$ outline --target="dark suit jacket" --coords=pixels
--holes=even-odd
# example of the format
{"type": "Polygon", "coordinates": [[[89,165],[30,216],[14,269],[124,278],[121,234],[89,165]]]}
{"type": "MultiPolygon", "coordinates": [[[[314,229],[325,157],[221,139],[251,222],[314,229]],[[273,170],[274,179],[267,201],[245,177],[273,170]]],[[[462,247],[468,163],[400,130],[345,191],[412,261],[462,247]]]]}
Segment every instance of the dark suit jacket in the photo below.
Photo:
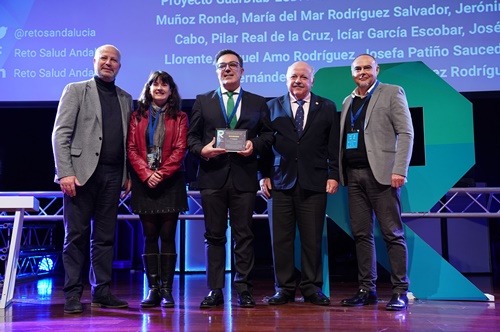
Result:
{"type": "Polygon", "coordinates": [[[243,191],[257,191],[259,188],[257,175],[258,169],[258,155],[270,148],[273,138],[269,120],[269,110],[263,97],[244,91],[241,102],[241,113],[235,129],[247,129],[247,140],[252,141],[254,150],[251,156],[245,157],[235,153],[228,153],[206,160],[201,155],[201,149],[214,138],[216,133],[216,128],[226,128],[226,123],[222,111],[218,94],[216,90],[204,94],[198,95],[193,106],[190,119],[190,127],[188,133],[188,146],[191,153],[200,158],[200,164],[198,174],[198,185],[200,189],[217,189],[222,187],[226,181],[229,170],[231,170],[233,183],[236,189],[243,191]]]}
{"type": "Polygon", "coordinates": [[[319,192],[325,192],[328,179],[339,180],[338,168],[339,122],[335,104],[331,101],[311,93],[311,101],[304,131],[299,139],[291,110],[289,94],[270,100],[268,104],[270,110],[271,124],[274,131],[275,141],[272,149],[273,155],[266,155],[264,162],[267,166],[267,173],[263,172],[262,176],[271,178],[273,189],[282,190],[291,189],[298,180],[303,189],[319,192]]]}

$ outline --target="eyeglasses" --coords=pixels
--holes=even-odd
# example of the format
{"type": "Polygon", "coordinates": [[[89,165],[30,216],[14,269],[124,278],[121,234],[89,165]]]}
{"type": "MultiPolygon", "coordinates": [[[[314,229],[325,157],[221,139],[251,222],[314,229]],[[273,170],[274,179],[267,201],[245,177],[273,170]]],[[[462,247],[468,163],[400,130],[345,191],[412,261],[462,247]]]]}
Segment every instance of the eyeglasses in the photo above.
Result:
{"type": "Polygon", "coordinates": [[[217,63],[216,66],[217,69],[222,70],[229,66],[230,69],[233,70],[237,69],[240,65],[239,62],[233,61],[232,62],[226,63],[225,62],[217,63]]]}

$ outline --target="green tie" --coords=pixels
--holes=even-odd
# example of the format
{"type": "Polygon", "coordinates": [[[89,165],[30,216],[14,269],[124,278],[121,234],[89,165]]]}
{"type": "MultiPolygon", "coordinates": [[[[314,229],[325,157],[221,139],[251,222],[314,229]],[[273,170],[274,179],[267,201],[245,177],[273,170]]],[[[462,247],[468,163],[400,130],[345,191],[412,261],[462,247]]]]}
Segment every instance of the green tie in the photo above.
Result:
{"type": "MultiPolygon", "coordinates": [[[[225,93],[227,93],[228,99],[226,109],[227,114],[228,118],[229,118],[234,108],[234,101],[232,97],[234,93],[235,92],[229,92],[229,91],[225,93]]],[[[237,114],[235,114],[230,123],[230,128],[233,129],[235,128],[237,122],[236,115],[237,114]]]]}

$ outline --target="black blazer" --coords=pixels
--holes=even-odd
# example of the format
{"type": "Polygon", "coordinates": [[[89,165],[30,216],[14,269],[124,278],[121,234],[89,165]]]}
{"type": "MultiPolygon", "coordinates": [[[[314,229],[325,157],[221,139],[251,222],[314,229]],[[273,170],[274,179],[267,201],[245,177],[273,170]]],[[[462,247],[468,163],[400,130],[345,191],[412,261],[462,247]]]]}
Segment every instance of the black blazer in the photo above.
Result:
{"type": "Polygon", "coordinates": [[[289,94],[270,100],[268,104],[270,110],[271,124],[274,131],[275,141],[272,148],[273,155],[266,155],[263,161],[267,166],[262,173],[263,177],[271,177],[273,189],[282,190],[291,189],[298,180],[303,189],[319,192],[325,192],[328,179],[339,180],[338,168],[339,144],[339,119],[335,104],[331,101],[311,93],[311,101],[304,131],[299,139],[291,110],[289,94]]]}
{"type": "Polygon", "coordinates": [[[226,181],[229,170],[231,169],[232,180],[236,189],[243,191],[257,191],[259,187],[257,175],[258,171],[258,156],[264,151],[269,150],[273,140],[272,130],[270,126],[269,113],[265,98],[243,90],[241,102],[241,113],[235,129],[247,129],[247,140],[252,141],[254,150],[251,156],[245,157],[235,153],[228,153],[206,160],[201,156],[201,149],[214,138],[216,128],[226,128],[226,123],[222,111],[217,90],[197,96],[191,112],[190,125],[187,138],[189,151],[200,158],[200,163],[198,173],[198,188],[203,189],[217,189],[222,187],[226,181]]]}

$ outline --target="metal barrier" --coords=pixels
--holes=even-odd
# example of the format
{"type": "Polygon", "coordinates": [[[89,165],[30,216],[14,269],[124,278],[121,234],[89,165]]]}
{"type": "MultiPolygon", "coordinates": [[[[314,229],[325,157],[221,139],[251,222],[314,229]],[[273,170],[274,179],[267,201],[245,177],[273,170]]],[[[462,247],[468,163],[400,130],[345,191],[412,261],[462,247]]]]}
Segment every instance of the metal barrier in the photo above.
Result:
{"type": "Polygon", "coordinates": [[[403,213],[402,216],[412,218],[500,218],[500,188],[489,188],[471,187],[469,188],[451,188],[448,192],[429,212],[409,213],[403,213]],[[460,204],[456,204],[460,198],[460,204]]]}
{"type": "MultiPolygon", "coordinates": [[[[40,204],[38,213],[25,213],[20,255],[17,269],[19,278],[41,275],[54,272],[60,259],[61,250],[56,250],[56,241],[54,241],[54,232],[57,226],[60,226],[63,219],[63,194],[59,191],[51,191],[47,192],[0,192],[0,196],[34,196],[40,204]]],[[[0,211],[0,261],[6,261],[9,250],[9,243],[14,223],[14,214],[0,211]]],[[[190,212],[178,215],[180,220],[203,220],[204,216],[201,204],[199,191],[187,191],[188,197],[190,212]]],[[[129,221],[139,220],[139,216],[133,213],[130,204],[130,195],[119,201],[119,211],[118,220],[124,221],[128,227],[133,228],[129,221]]],[[[267,207],[265,197],[258,193],[261,200],[262,209],[254,211],[253,219],[267,219],[267,207]]],[[[114,261],[114,267],[130,267],[130,261],[114,261]]],[[[4,266],[0,264],[0,285],[3,280],[4,266]]]]}
{"type": "MultiPolygon", "coordinates": [[[[59,191],[51,191],[47,192],[0,192],[0,196],[33,196],[40,202],[39,211],[35,213],[25,212],[22,243],[18,266],[18,273],[19,277],[49,273],[53,272],[59,261],[61,251],[56,249],[53,237],[55,228],[63,218],[63,194],[59,191]]],[[[429,212],[409,213],[403,213],[403,218],[500,218],[500,188],[475,188],[452,188],[429,212]],[[459,207],[455,203],[460,198],[459,207]]],[[[0,211],[0,261],[8,256],[9,241],[13,226],[14,214],[0,211]]],[[[200,220],[204,218],[201,204],[199,191],[188,191],[188,198],[191,208],[190,213],[180,215],[179,220],[200,220]]],[[[126,221],[138,220],[140,216],[133,214],[130,204],[130,196],[119,200],[119,212],[118,219],[126,221]]],[[[253,216],[254,219],[267,219],[267,206],[265,197],[258,191],[258,199],[253,216]]],[[[0,265],[0,277],[4,274],[0,265]]]]}

